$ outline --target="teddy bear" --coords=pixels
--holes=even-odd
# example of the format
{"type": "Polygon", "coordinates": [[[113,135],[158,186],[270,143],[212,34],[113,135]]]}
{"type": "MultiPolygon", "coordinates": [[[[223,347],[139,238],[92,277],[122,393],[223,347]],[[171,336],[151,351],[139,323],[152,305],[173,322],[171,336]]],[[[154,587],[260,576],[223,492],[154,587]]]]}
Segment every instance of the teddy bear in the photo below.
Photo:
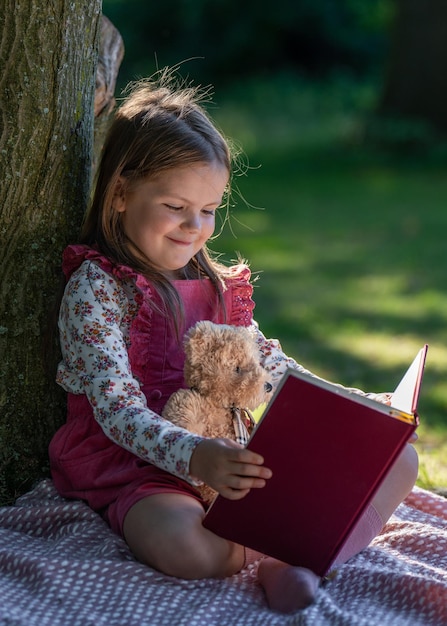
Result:
{"type": "MultiPolygon", "coordinates": [[[[230,438],[243,444],[247,443],[249,435],[255,424],[251,412],[262,404],[267,403],[272,389],[268,373],[261,364],[261,355],[256,339],[256,334],[253,328],[232,326],[205,321],[199,321],[186,334],[184,340],[185,359],[184,378],[187,389],[179,389],[170,396],[161,415],[175,424],[203,437],[222,438],[230,438]]],[[[199,490],[204,500],[209,503],[217,493],[207,485],[201,485],[199,490]]]]}

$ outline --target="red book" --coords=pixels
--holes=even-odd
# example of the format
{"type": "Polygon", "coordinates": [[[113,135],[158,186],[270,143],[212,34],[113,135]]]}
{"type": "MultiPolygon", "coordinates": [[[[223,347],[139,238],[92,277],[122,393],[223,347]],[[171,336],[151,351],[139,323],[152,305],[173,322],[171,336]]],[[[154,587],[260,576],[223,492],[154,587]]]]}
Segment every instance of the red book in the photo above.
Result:
{"type": "Polygon", "coordinates": [[[290,369],[286,373],[246,447],[261,454],[274,474],[263,489],[252,489],[242,500],[230,500],[218,495],[204,518],[204,526],[223,537],[294,565],[306,567],[322,577],[327,573],[350,533],[418,424],[417,404],[427,349],[424,345],[394,392],[391,407],[322,380],[290,369]]]}

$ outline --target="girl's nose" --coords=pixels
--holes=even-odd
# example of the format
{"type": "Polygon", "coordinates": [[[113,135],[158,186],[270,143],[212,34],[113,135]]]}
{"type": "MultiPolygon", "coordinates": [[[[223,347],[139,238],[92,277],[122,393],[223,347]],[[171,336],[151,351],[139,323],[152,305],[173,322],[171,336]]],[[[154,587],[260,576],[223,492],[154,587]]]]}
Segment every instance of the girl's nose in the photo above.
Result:
{"type": "Polygon", "coordinates": [[[183,223],[183,227],[188,230],[192,231],[197,230],[200,228],[200,220],[199,216],[194,213],[189,213],[191,214],[187,215],[183,223]]]}

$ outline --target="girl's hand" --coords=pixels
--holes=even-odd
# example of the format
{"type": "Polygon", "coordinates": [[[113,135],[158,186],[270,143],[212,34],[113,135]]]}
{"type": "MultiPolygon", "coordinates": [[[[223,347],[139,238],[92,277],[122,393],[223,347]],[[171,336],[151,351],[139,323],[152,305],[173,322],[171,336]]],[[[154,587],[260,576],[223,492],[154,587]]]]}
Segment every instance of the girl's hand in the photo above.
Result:
{"type": "MultiPolygon", "coordinates": [[[[379,393],[381,394],[376,394],[374,398],[375,400],[384,404],[391,405],[392,399],[392,393],[379,393]]],[[[418,439],[418,435],[414,432],[413,432],[408,441],[409,443],[413,443],[417,441],[418,439]]]]}
{"type": "Polygon", "coordinates": [[[386,404],[387,405],[391,405],[392,397],[392,393],[387,392],[385,393],[369,394],[367,395],[372,395],[373,399],[380,403],[386,404]]]}
{"type": "Polygon", "coordinates": [[[190,474],[207,484],[223,496],[234,500],[243,498],[251,488],[261,488],[265,486],[266,480],[270,478],[273,473],[263,465],[264,459],[258,454],[246,449],[239,444],[229,439],[206,439],[198,444],[193,453],[190,462],[190,474]]]}

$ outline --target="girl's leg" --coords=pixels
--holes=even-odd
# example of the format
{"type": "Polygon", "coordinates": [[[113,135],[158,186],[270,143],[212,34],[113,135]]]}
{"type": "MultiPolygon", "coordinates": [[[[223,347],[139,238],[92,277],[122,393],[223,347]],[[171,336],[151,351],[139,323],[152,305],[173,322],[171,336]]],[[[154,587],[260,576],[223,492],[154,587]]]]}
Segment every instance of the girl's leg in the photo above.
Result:
{"type": "Polygon", "coordinates": [[[411,444],[407,444],[373,499],[372,503],[384,521],[386,523],[397,507],[409,495],[415,484],[418,474],[418,456],[416,451],[411,444]]]}
{"type": "MultiPolygon", "coordinates": [[[[416,481],[418,470],[418,459],[417,454],[413,447],[408,444],[394,465],[352,533],[335,561],[334,565],[342,564],[366,547],[380,532],[399,504],[405,499],[412,489],[416,481]]],[[[270,607],[275,610],[288,613],[304,607],[312,602],[318,589],[320,579],[312,572],[303,568],[293,567],[270,558],[266,558],[259,564],[258,577],[265,590],[270,607]]]]}
{"type": "Polygon", "coordinates": [[[217,536],[203,527],[202,522],[204,511],[202,505],[190,496],[174,493],[161,493],[144,498],[131,507],[125,518],[123,526],[124,537],[131,550],[138,560],[166,574],[185,579],[213,577],[219,578],[231,575],[239,571],[244,565],[244,548],[217,536]]]}
{"type": "MultiPolygon", "coordinates": [[[[220,538],[203,527],[202,522],[204,514],[203,508],[197,500],[186,495],[167,493],[149,496],[139,501],[130,509],[125,518],[123,528],[125,539],[137,559],[166,574],[185,579],[212,577],[219,578],[232,575],[239,571],[249,562],[264,557],[259,553],[245,549],[241,546],[220,538]]],[[[320,578],[305,568],[291,567],[271,558],[263,558],[259,567],[259,582],[263,586],[269,605],[276,610],[288,612],[302,608],[312,601],[320,578]]]]}
{"type": "Polygon", "coordinates": [[[320,578],[313,572],[306,568],[292,566],[271,557],[266,557],[260,563],[258,569],[258,579],[264,590],[270,608],[283,613],[291,613],[304,608],[313,602],[320,583],[320,578]]]}
{"type": "MultiPolygon", "coordinates": [[[[200,503],[191,497],[178,494],[160,494],[148,497],[140,501],[131,508],[124,521],[124,536],[130,548],[139,560],[169,575],[187,579],[229,576],[239,571],[245,563],[244,548],[218,537],[202,526],[204,512],[200,503]]],[[[370,506],[357,524],[335,563],[340,564],[367,547],[399,505],[411,491],[417,478],[418,460],[416,452],[411,445],[407,445],[376,494],[370,506]]],[[[268,557],[261,560],[258,570],[259,580],[265,591],[269,605],[274,610],[289,613],[305,607],[313,601],[320,581],[319,577],[306,568],[294,567],[268,557]]]]}
{"type": "Polygon", "coordinates": [[[395,463],[374,497],[370,505],[365,512],[337,557],[334,565],[341,564],[365,548],[380,532],[397,507],[410,493],[416,481],[418,472],[418,456],[412,445],[408,444],[395,463]]]}

